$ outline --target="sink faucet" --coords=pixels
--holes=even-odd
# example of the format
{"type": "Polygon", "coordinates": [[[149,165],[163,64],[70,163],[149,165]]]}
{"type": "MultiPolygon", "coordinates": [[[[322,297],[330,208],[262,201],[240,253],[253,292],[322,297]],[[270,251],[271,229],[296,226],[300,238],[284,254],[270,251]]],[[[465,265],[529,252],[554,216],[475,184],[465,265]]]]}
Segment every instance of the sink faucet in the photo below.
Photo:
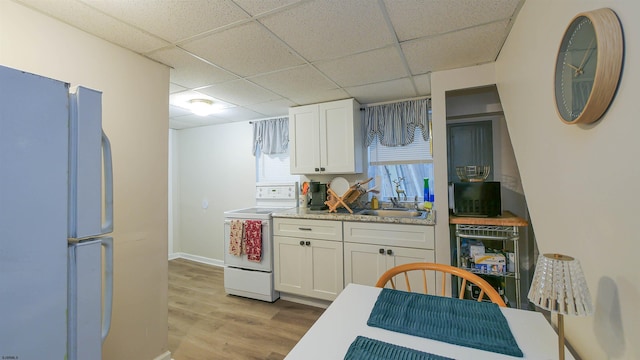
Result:
{"type": "Polygon", "coordinates": [[[390,199],[393,205],[393,207],[400,207],[400,204],[398,199],[394,197],[391,197],[390,199]]]}

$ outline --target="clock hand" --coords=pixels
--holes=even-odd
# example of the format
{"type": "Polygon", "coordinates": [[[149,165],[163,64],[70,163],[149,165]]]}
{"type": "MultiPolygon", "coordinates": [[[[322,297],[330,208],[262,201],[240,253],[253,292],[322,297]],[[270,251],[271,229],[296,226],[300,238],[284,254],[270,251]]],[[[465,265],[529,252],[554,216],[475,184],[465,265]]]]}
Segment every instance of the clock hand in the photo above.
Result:
{"type": "Polygon", "coordinates": [[[568,63],[566,63],[564,64],[575,70],[575,76],[578,76],[582,74],[583,72],[584,71],[580,68],[568,63]]]}
{"type": "Polygon", "coordinates": [[[579,69],[582,70],[584,66],[586,61],[591,53],[593,49],[592,46],[595,40],[595,36],[591,41],[583,57],[580,66],[579,64],[579,69]]]}

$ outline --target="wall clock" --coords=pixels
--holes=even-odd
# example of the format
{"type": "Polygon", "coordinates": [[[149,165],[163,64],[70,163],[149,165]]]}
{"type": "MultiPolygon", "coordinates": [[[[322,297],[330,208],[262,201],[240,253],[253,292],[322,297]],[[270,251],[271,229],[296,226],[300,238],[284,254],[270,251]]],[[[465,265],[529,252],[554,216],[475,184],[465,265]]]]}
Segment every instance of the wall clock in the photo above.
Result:
{"type": "Polygon", "coordinates": [[[577,14],[571,21],[565,32],[558,51],[555,72],[555,98],[558,115],[565,124],[591,123],[600,119],[612,101],[621,75],[624,49],[624,44],[621,24],[615,13],[609,7],[577,14]]]}

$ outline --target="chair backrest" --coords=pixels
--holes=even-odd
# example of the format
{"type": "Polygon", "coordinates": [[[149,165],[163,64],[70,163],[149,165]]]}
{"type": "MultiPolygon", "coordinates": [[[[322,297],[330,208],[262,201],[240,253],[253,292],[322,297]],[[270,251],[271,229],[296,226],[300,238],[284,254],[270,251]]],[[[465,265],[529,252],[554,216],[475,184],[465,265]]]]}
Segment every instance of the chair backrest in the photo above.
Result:
{"type": "Polygon", "coordinates": [[[416,287],[415,280],[413,276],[413,283],[410,279],[409,273],[422,272],[421,280],[422,290],[425,294],[429,292],[429,284],[427,272],[430,271],[442,274],[441,279],[442,283],[439,295],[446,296],[446,284],[451,282],[451,278],[455,276],[461,280],[459,296],[460,300],[464,298],[465,290],[468,283],[476,285],[481,290],[477,300],[481,302],[484,297],[488,298],[492,302],[502,307],[506,307],[505,303],[500,295],[488,282],[477,275],[463,269],[448,265],[423,262],[400,265],[392,268],[381,275],[375,286],[382,288],[390,284],[391,288],[396,289],[396,284],[401,285],[400,281],[404,280],[404,286],[407,291],[412,292],[411,283],[416,287]]]}

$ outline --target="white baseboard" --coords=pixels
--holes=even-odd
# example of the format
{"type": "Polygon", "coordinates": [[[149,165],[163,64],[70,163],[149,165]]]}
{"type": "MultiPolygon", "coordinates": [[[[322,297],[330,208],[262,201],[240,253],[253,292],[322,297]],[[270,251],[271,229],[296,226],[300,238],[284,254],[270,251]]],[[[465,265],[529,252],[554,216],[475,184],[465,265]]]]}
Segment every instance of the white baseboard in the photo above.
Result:
{"type": "Polygon", "coordinates": [[[181,258],[210,265],[221,267],[224,267],[224,260],[213,259],[205,257],[186,253],[179,252],[175,253],[169,255],[168,259],[171,260],[181,258]]]}
{"type": "Polygon", "coordinates": [[[171,352],[170,351],[166,351],[166,352],[160,355],[153,359],[156,360],[173,360],[171,356],[171,352]]]}

